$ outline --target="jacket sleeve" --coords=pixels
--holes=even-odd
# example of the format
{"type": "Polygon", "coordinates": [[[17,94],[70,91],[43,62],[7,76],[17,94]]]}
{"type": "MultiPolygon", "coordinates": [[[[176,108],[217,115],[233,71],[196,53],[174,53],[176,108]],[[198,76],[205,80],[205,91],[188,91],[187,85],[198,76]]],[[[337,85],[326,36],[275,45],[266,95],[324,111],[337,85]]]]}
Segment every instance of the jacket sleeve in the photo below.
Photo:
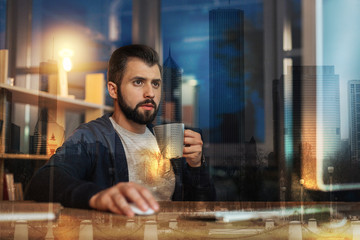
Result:
{"type": "Polygon", "coordinates": [[[75,132],[56,152],[47,163],[36,172],[29,184],[26,190],[25,199],[29,200],[33,200],[41,202],[60,202],[64,207],[85,208],[89,208],[89,201],[92,196],[104,188],[90,181],[91,176],[94,166],[95,166],[94,151],[103,151],[97,142],[89,139],[89,133],[80,129],[75,132]]]}
{"type": "Polygon", "coordinates": [[[189,166],[185,160],[185,165],[184,169],[183,174],[184,201],[216,201],[216,193],[214,185],[212,180],[210,174],[209,168],[206,162],[203,162],[201,166],[194,168],[189,166]]]}

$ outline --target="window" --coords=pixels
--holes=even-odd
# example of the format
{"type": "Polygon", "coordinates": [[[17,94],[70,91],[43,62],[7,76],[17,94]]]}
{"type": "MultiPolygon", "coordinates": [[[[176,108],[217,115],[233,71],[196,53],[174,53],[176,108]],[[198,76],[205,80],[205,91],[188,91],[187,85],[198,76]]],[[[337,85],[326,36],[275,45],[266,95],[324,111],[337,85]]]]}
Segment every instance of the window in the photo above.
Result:
{"type": "MultiPolygon", "coordinates": [[[[136,42],[134,33],[140,24],[153,35],[146,33],[137,38],[155,43],[164,64],[164,99],[157,123],[172,122],[183,122],[188,126],[202,129],[205,153],[217,187],[219,200],[277,200],[280,195],[279,178],[287,189],[285,198],[297,200],[292,194],[299,186],[291,176],[315,176],[314,169],[300,163],[312,164],[320,156],[322,161],[316,161],[323,178],[305,179],[305,188],[316,189],[317,180],[323,179],[325,190],[329,190],[326,166],[338,164],[340,158],[350,166],[358,163],[358,132],[360,121],[360,108],[357,102],[360,90],[360,77],[357,65],[359,58],[357,48],[360,36],[356,23],[360,20],[357,10],[360,6],[358,1],[319,0],[315,1],[287,0],[277,1],[255,0],[172,0],[156,1],[151,10],[139,1],[125,0],[65,0],[61,2],[41,0],[25,1],[30,4],[16,8],[14,1],[0,0],[0,47],[9,49],[9,76],[19,88],[49,90],[49,79],[39,73],[43,66],[49,66],[58,60],[67,58],[68,67],[72,64],[72,70],[66,73],[68,84],[68,95],[77,99],[85,99],[86,74],[102,73],[105,81],[107,62],[112,51],[118,47],[136,42]],[[147,14],[152,17],[152,23],[146,23],[147,14]],[[354,148],[343,154],[350,145],[354,148]],[[162,31],[158,34],[153,27],[162,31]]],[[[48,113],[37,106],[13,103],[9,112],[13,129],[20,140],[14,152],[31,153],[31,139],[39,128],[39,115],[48,113]]],[[[64,122],[67,137],[80,122],[86,121],[84,114],[67,110],[64,122]]],[[[334,178],[335,189],[342,189],[343,174],[335,167],[334,178]]],[[[359,179],[349,177],[345,182],[348,189],[356,187],[359,179]]],[[[107,104],[112,105],[111,99],[107,99],[107,104]]]]}
{"type": "Polygon", "coordinates": [[[5,47],[5,41],[6,23],[6,10],[7,0],[0,0],[0,49],[4,49],[5,47]]]}

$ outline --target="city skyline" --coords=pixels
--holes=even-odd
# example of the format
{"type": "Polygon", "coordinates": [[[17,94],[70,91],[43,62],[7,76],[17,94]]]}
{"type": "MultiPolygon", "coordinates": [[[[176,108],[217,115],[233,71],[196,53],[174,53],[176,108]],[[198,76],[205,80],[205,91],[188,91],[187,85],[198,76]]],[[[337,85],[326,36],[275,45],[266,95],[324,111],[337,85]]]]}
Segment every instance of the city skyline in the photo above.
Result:
{"type": "MultiPolygon", "coordinates": [[[[360,167],[358,163],[359,158],[354,157],[353,146],[349,152],[349,143],[354,141],[341,139],[340,106],[339,74],[337,74],[334,66],[292,66],[288,68],[288,74],[284,75],[278,80],[273,81],[274,128],[274,147],[275,155],[279,162],[280,176],[282,183],[288,189],[287,194],[292,192],[291,188],[300,178],[305,180],[304,185],[307,189],[329,191],[329,176],[333,175],[333,189],[336,190],[357,188],[359,180],[357,172],[360,167]],[[353,159],[351,162],[349,155],[353,155],[353,159]]],[[[351,105],[349,112],[352,116],[356,116],[356,105],[351,105]]],[[[348,124],[357,127],[356,117],[350,117],[353,122],[348,124]]],[[[360,83],[360,81],[349,81],[349,83],[360,83]]],[[[345,129],[352,133],[357,134],[351,129],[345,129]]],[[[356,91],[348,95],[356,95],[356,91]]],[[[360,84],[358,88],[360,94],[360,84]]],[[[354,98],[354,102],[359,102],[354,98]]]]}

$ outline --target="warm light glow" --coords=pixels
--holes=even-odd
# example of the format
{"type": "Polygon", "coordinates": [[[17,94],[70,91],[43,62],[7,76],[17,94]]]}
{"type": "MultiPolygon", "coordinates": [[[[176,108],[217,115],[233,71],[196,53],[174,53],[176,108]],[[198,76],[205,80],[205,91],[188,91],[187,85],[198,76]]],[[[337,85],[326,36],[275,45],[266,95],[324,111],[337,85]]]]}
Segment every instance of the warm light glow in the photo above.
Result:
{"type": "Polygon", "coordinates": [[[74,54],[73,50],[66,48],[65,48],[59,51],[60,58],[61,57],[72,57],[74,54]]]}
{"type": "Polygon", "coordinates": [[[193,79],[192,79],[188,81],[188,84],[192,86],[197,86],[198,84],[197,80],[193,79]]]}
{"type": "Polygon", "coordinates": [[[59,54],[62,60],[62,65],[65,71],[68,72],[72,69],[72,63],[71,58],[74,54],[73,50],[66,48],[65,48],[61,50],[60,49],[59,54]]]}
{"type": "Polygon", "coordinates": [[[63,67],[66,72],[69,72],[72,68],[72,63],[70,58],[68,57],[64,57],[62,63],[63,67]]]}
{"type": "Polygon", "coordinates": [[[164,176],[164,175],[170,171],[171,171],[171,164],[169,159],[164,158],[160,152],[155,151],[153,152],[148,150],[144,150],[146,151],[142,152],[142,156],[146,156],[147,158],[145,162],[145,167],[144,172],[145,170],[146,181],[150,183],[154,183],[164,176]]]}

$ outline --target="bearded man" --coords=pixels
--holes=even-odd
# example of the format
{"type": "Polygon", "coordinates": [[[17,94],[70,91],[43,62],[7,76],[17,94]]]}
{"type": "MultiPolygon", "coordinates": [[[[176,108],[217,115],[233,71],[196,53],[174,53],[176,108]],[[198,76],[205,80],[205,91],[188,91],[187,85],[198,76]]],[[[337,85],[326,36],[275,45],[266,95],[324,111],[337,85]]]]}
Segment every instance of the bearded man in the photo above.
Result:
{"type": "Polygon", "coordinates": [[[49,162],[39,169],[30,182],[25,195],[25,199],[45,202],[60,202],[64,207],[81,208],[89,208],[111,212],[128,216],[134,216],[130,203],[137,205],[144,212],[150,208],[156,212],[159,208],[158,200],[191,201],[204,201],[215,200],[215,190],[209,175],[202,151],[203,141],[199,132],[188,129],[184,131],[183,158],[166,160],[162,159],[161,154],[152,130],[152,123],[159,109],[162,87],[161,67],[158,55],[152,48],[144,45],[130,45],[119,48],[113,52],[109,62],[107,87],[110,95],[114,101],[114,112],[107,114],[91,122],[80,125],[51,158],[49,162]],[[149,174],[151,166],[162,162],[164,171],[159,172],[153,176],[149,174]]]}

